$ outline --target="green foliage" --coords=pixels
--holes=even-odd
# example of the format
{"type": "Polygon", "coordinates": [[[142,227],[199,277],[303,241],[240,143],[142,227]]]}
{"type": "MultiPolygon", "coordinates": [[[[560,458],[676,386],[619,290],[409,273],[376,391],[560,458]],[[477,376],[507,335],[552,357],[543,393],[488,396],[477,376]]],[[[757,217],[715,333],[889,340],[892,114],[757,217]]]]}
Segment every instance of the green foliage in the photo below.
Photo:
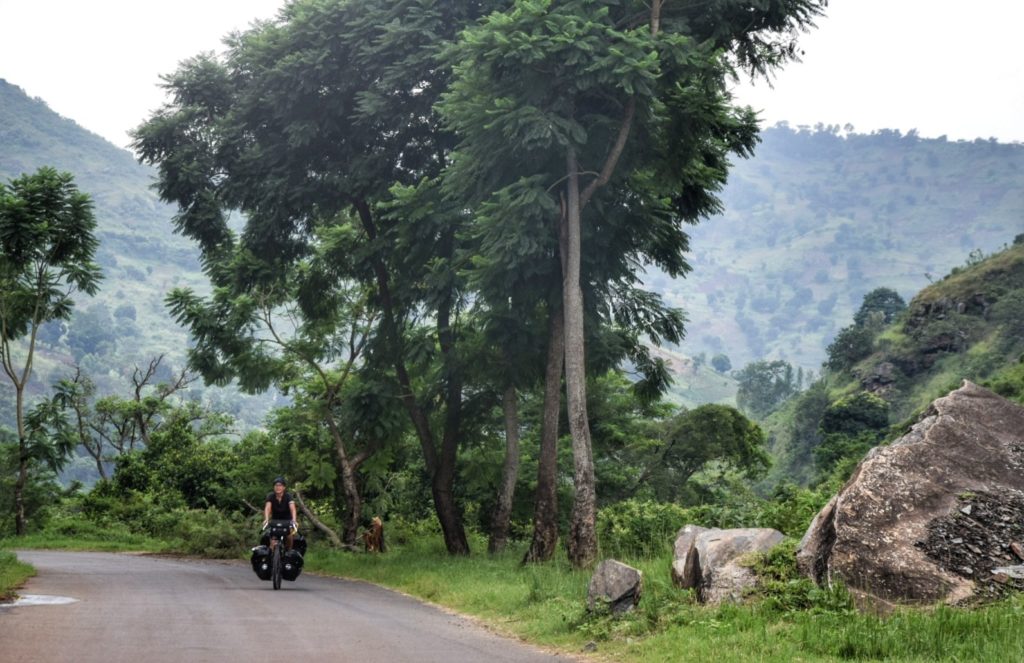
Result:
{"type": "Polygon", "coordinates": [[[35,574],[35,569],[31,566],[19,561],[14,553],[0,550],[0,602],[9,601],[17,596],[14,590],[35,574]]]}
{"type": "Polygon", "coordinates": [[[887,427],[889,422],[888,415],[889,405],[881,398],[868,392],[858,392],[850,396],[842,398],[832,403],[824,412],[822,416],[821,428],[826,435],[833,434],[855,435],[867,430],[878,431],[887,427]]]}
{"type": "Polygon", "coordinates": [[[831,370],[836,371],[848,370],[859,361],[866,357],[871,353],[876,330],[869,326],[851,325],[840,330],[833,341],[829,344],[827,349],[828,359],[825,365],[831,370]]]}
{"type": "Polygon", "coordinates": [[[178,517],[170,533],[181,541],[180,548],[184,553],[217,558],[238,558],[256,537],[257,526],[237,516],[229,516],[216,509],[190,509],[177,512],[178,517]]]}
{"type": "Polygon", "coordinates": [[[644,499],[631,499],[618,502],[598,510],[597,527],[602,555],[618,558],[651,558],[664,555],[671,547],[676,533],[686,522],[686,510],[672,503],[661,503],[644,499]]]}
{"type": "Polygon", "coordinates": [[[799,571],[796,564],[796,554],[798,539],[788,538],[767,552],[757,555],[751,566],[758,578],[755,595],[765,610],[787,614],[800,612],[815,615],[823,614],[850,615],[857,613],[852,598],[842,585],[832,588],[821,588],[799,571]]]}
{"type": "Polygon", "coordinates": [[[740,408],[755,418],[762,419],[797,391],[793,366],[782,360],[758,361],[747,365],[735,375],[738,383],[737,403],[740,408]]]}
{"type": "Polygon", "coordinates": [[[890,288],[882,287],[873,290],[865,295],[861,307],[854,316],[854,324],[861,327],[870,325],[872,314],[880,313],[882,324],[889,324],[902,312],[906,309],[906,304],[897,292],[890,288]]]}
{"type": "MultiPolygon", "coordinates": [[[[30,460],[28,467],[28,479],[22,494],[27,524],[27,533],[37,532],[45,525],[49,515],[47,507],[58,501],[60,497],[60,488],[51,469],[38,460],[30,460]]],[[[15,533],[14,507],[15,483],[19,468],[19,449],[16,437],[8,429],[0,428],[0,538],[15,533]]]]}
{"type": "Polygon", "coordinates": [[[688,481],[696,474],[704,470],[718,475],[730,471],[741,473],[748,479],[761,477],[770,465],[770,458],[765,448],[765,437],[760,427],[734,408],[722,405],[708,404],[679,414],[667,422],[661,443],[654,451],[654,458],[649,461],[640,481],[662,500],[685,500],[688,495],[688,481]]]}

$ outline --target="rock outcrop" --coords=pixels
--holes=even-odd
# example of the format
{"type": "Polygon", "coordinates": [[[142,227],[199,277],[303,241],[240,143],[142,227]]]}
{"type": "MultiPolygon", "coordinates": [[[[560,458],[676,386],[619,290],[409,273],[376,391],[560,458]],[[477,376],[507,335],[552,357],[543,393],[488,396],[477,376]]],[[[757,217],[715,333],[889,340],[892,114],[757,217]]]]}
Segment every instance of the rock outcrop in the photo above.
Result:
{"type": "Polygon", "coordinates": [[[620,614],[631,611],[639,602],[642,591],[642,573],[638,570],[612,559],[602,561],[597,567],[589,584],[587,600],[588,610],[595,611],[606,607],[614,614],[620,614]]]}
{"type": "Polygon", "coordinates": [[[823,585],[840,580],[858,597],[874,605],[944,602],[956,603],[985,597],[988,587],[1018,582],[1005,573],[997,578],[994,569],[1014,564],[1013,545],[1020,534],[1011,526],[1024,524],[1024,409],[966,380],[961,388],[935,401],[909,433],[890,445],[871,450],[846,485],[815,518],[798,548],[797,561],[802,571],[823,585]],[[982,510],[993,515],[982,519],[982,510]]]}
{"type": "Polygon", "coordinates": [[[702,602],[714,604],[741,601],[748,591],[756,585],[756,576],[750,568],[741,562],[750,553],[766,552],[783,540],[783,535],[776,530],[761,528],[735,529],[708,529],[694,525],[687,525],[677,534],[672,572],[673,580],[678,587],[697,589],[699,598],[702,602]]]}

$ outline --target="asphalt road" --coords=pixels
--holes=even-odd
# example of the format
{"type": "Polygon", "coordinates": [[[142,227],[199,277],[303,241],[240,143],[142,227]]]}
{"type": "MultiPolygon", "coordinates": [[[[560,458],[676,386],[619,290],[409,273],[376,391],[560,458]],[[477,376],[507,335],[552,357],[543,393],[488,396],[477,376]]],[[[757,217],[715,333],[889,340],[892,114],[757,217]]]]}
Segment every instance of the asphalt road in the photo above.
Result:
{"type": "Polygon", "coordinates": [[[73,662],[133,663],[263,661],[359,663],[394,662],[437,663],[536,663],[570,660],[494,635],[471,622],[374,585],[305,574],[274,592],[269,582],[260,581],[246,563],[191,560],[124,554],[21,551],[17,556],[35,567],[39,574],[18,592],[23,596],[40,596],[43,603],[0,607],[0,661],[26,663],[73,662]],[[75,602],[58,603],[47,597],[65,597],[75,602]]]}

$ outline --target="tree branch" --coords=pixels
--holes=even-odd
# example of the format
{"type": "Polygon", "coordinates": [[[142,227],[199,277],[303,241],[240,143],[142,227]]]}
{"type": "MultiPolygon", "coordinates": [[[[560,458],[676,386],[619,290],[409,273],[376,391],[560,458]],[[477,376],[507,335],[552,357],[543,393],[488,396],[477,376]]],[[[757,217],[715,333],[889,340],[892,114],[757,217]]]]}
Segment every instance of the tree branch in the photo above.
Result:
{"type": "Polygon", "coordinates": [[[336,533],[328,527],[306,506],[301,494],[297,488],[292,488],[294,495],[299,508],[302,512],[318,530],[322,531],[331,541],[333,546],[340,548],[345,547],[336,533]]]}

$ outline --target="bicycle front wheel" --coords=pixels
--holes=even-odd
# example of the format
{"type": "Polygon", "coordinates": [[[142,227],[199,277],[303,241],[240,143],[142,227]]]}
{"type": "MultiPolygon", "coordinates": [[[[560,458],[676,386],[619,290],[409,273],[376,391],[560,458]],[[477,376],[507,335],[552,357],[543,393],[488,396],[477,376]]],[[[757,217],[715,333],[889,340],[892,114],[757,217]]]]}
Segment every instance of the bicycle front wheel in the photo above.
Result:
{"type": "Polygon", "coordinates": [[[282,569],[283,565],[281,549],[283,543],[279,541],[274,548],[272,559],[272,582],[274,590],[279,590],[282,582],[282,569]]]}

